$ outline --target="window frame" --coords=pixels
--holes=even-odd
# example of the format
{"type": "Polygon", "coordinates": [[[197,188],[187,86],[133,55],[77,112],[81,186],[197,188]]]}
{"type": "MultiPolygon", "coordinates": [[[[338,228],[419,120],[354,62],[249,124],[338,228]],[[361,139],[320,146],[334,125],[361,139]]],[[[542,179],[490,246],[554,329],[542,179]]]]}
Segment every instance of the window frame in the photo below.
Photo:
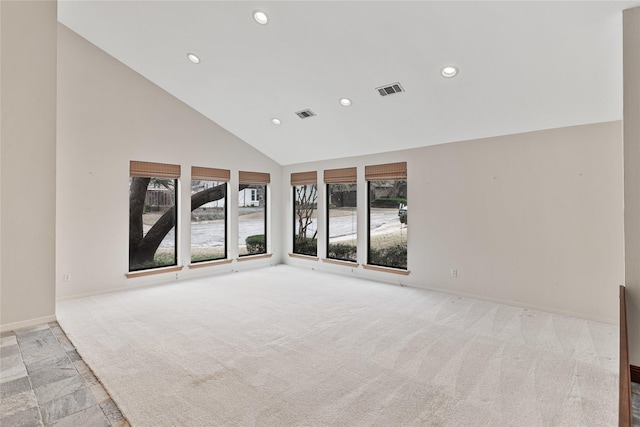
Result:
{"type": "Polygon", "coordinates": [[[296,216],[296,187],[301,186],[315,185],[315,209],[317,212],[318,206],[318,198],[317,171],[313,170],[314,171],[300,172],[293,172],[290,176],[290,184],[292,188],[292,209],[293,207],[292,216],[292,251],[291,256],[313,258],[317,259],[318,253],[318,249],[317,245],[318,239],[317,233],[318,225],[318,216],[316,219],[316,237],[315,239],[316,243],[315,254],[312,255],[296,252],[296,227],[297,223],[296,216]]]}
{"type": "Polygon", "coordinates": [[[322,261],[336,264],[351,265],[358,265],[358,257],[359,235],[358,229],[359,217],[357,196],[358,192],[358,185],[357,166],[344,168],[330,169],[324,170],[324,181],[326,185],[325,189],[326,201],[326,244],[325,253],[326,257],[322,261]],[[330,188],[332,184],[346,184],[355,186],[356,196],[356,207],[355,212],[356,216],[355,245],[355,250],[356,260],[347,260],[339,258],[335,258],[329,257],[330,245],[330,228],[331,224],[330,215],[331,193],[330,188]]]}
{"type": "Polygon", "coordinates": [[[304,186],[315,186],[315,198],[314,202],[316,206],[314,210],[317,212],[318,196],[318,189],[317,182],[312,183],[306,183],[304,184],[292,185],[293,199],[293,220],[292,224],[293,228],[292,251],[293,254],[296,255],[312,257],[318,257],[318,247],[317,243],[319,239],[317,235],[318,219],[316,216],[316,235],[315,239],[311,239],[316,241],[315,254],[311,254],[296,252],[296,228],[297,224],[296,205],[296,188],[304,186]]]}
{"type": "Polygon", "coordinates": [[[371,183],[379,181],[404,181],[406,186],[408,185],[407,166],[406,162],[393,163],[369,166],[365,166],[365,176],[367,192],[366,196],[367,224],[367,251],[365,268],[391,271],[395,270],[401,274],[408,274],[408,244],[406,249],[407,265],[403,267],[376,263],[373,263],[371,258],[371,214],[372,192],[371,183]]]}
{"type": "MultiPolygon", "coordinates": [[[[268,204],[268,199],[267,184],[255,183],[244,183],[244,184],[256,186],[264,186],[264,222],[263,226],[264,230],[264,251],[262,252],[240,254],[238,249],[238,257],[259,256],[263,255],[268,253],[268,244],[267,246],[268,238],[267,226],[268,210],[267,208],[268,204]]],[[[240,222],[238,220],[238,233],[239,231],[240,222]]],[[[258,199],[257,196],[257,187],[256,190],[256,199],[258,199]]],[[[243,191],[247,189],[247,188],[238,191],[243,191]]]]}
{"type": "Polygon", "coordinates": [[[326,259],[331,260],[341,261],[353,263],[357,263],[358,250],[358,235],[357,231],[358,225],[357,196],[357,182],[326,182],[326,228],[326,242],[325,255],[326,259]],[[330,212],[331,198],[330,185],[343,184],[354,185],[356,193],[356,227],[355,231],[356,237],[356,259],[354,260],[350,259],[329,257],[330,248],[330,241],[331,221],[330,212]]]}
{"type": "MultiPolygon", "coordinates": [[[[127,277],[134,277],[149,274],[154,274],[154,271],[160,272],[171,271],[182,268],[179,264],[179,221],[180,193],[179,189],[180,181],[180,165],[135,161],[130,161],[129,186],[129,192],[131,188],[132,179],[137,178],[149,178],[150,180],[145,191],[145,201],[152,179],[169,179],[173,181],[173,192],[174,206],[166,211],[173,210],[174,222],[173,221],[174,236],[173,241],[174,245],[173,258],[173,263],[166,265],[154,265],[146,267],[132,268],[131,249],[131,237],[129,237],[129,252],[128,271],[127,277]]],[[[131,232],[131,197],[129,203],[129,236],[131,232]]],[[[144,215],[144,200],[143,207],[142,215],[144,215]]],[[[157,247],[154,256],[158,249],[157,247]]]]}
{"type": "MultiPolygon", "coordinates": [[[[266,256],[270,256],[269,251],[269,240],[268,225],[269,215],[268,211],[269,205],[269,194],[270,173],[255,172],[239,171],[239,185],[257,186],[262,186],[264,190],[264,252],[240,254],[239,233],[240,223],[239,219],[240,215],[236,215],[237,221],[238,238],[236,239],[237,251],[238,249],[237,260],[243,261],[252,257],[261,258],[266,256]]],[[[242,191],[246,190],[246,188],[241,190],[238,186],[237,190],[238,194],[242,191]]]]}
{"type": "MultiPolygon", "coordinates": [[[[224,195],[223,199],[217,199],[220,200],[224,200],[224,229],[223,233],[224,239],[224,251],[222,257],[197,260],[193,260],[193,228],[192,230],[193,220],[189,221],[190,227],[190,264],[193,265],[204,263],[209,263],[228,259],[228,233],[229,217],[228,219],[229,207],[228,203],[229,197],[229,185],[228,181],[211,179],[193,179],[192,176],[191,183],[193,189],[193,182],[196,181],[200,182],[204,181],[209,182],[221,182],[217,185],[224,185],[224,195]]],[[[194,195],[191,193],[190,197],[194,195]]]]}

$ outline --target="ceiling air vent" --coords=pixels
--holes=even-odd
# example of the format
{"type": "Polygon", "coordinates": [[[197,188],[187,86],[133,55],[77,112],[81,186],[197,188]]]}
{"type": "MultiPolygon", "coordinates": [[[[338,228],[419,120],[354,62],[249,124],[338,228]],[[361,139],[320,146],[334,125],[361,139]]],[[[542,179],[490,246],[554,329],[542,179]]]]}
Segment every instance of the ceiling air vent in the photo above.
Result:
{"type": "Polygon", "coordinates": [[[302,119],[304,119],[310,117],[316,116],[316,114],[309,109],[305,109],[297,112],[295,114],[302,119]]]}
{"type": "Polygon", "coordinates": [[[404,90],[398,82],[391,84],[376,88],[376,89],[379,93],[381,96],[385,96],[393,94],[400,92],[404,92],[404,90]]]}

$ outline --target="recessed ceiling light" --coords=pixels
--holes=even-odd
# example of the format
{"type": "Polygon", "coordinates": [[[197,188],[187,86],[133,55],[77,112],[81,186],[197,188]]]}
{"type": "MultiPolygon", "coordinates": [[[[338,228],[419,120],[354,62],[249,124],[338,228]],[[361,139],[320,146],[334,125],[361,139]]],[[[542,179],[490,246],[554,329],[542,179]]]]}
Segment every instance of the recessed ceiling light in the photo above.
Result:
{"type": "Polygon", "coordinates": [[[457,67],[453,66],[445,66],[441,71],[441,75],[446,78],[450,78],[455,77],[458,73],[459,71],[457,67]]]}
{"type": "Polygon", "coordinates": [[[346,98],[341,98],[339,101],[339,102],[342,106],[347,107],[351,105],[352,103],[352,101],[350,99],[346,98]]]}
{"type": "Polygon", "coordinates": [[[254,20],[258,23],[262,25],[264,25],[268,23],[268,17],[265,12],[259,11],[255,11],[253,14],[254,20]]]}
{"type": "Polygon", "coordinates": [[[200,63],[200,58],[196,55],[192,53],[188,53],[187,56],[187,57],[192,63],[196,64],[200,63]]]}
{"type": "Polygon", "coordinates": [[[276,125],[280,125],[281,124],[281,120],[277,118],[273,118],[272,117],[271,122],[276,125]]]}

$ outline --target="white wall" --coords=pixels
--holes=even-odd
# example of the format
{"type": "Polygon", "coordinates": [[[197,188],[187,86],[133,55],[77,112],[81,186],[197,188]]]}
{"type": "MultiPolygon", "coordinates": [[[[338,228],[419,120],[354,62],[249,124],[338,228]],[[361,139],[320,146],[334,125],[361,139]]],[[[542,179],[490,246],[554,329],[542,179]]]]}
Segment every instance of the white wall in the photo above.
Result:
{"type": "Polygon", "coordinates": [[[229,255],[234,258],[237,253],[237,199],[238,171],[269,172],[275,185],[270,190],[270,237],[272,258],[191,270],[184,268],[177,277],[181,279],[280,263],[280,217],[283,204],[279,190],[281,166],[181,102],[59,23],[58,28],[58,106],[56,284],[59,299],[176,280],[176,273],[170,273],[131,279],[124,278],[128,268],[128,195],[129,161],[134,160],[178,164],[182,166],[180,224],[181,241],[179,254],[181,264],[189,262],[189,220],[190,166],[231,169],[230,194],[229,255]],[[71,273],[71,282],[62,281],[64,273],[71,273]]]}
{"type": "MultiPolygon", "coordinates": [[[[355,269],[354,275],[544,309],[615,323],[617,319],[617,286],[623,282],[623,207],[621,122],[612,122],[463,142],[381,154],[282,167],[59,24],[58,29],[58,127],[56,199],[56,281],[58,297],[65,298],[175,280],[175,274],[126,279],[128,260],[128,168],[130,159],[180,164],[183,168],[181,216],[188,217],[189,166],[194,165],[232,169],[231,189],[236,187],[238,170],[268,171],[272,175],[270,236],[274,255],[271,259],[179,272],[180,279],[281,262],[351,274],[349,268],[280,256],[292,248],[292,218],[289,173],[317,169],[321,178],[323,169],[357,166],[359,179],[359,253],[365,254],[365,165],[408,161],[408,195],[412,218],[408,239],[410,276],[403,276],[355,269]],[[70,283],[61,279],[66,272],[73,274],[70,283]],[[457,279],[448,275],[451,268],[459,270],[457,279]]],[[[22,299],[4,292],[18,289],[6,286],[5,261],[12,240],[4,239],[8,224],[5,191],[8,176],[15,183],[15,175],[4,172],[8,163],[3,128],[2,179],[2,271],[3,308],[22,299]]],[[[238,193],[231,191],[230,242],[238,241],[234,214],[238,193]]],[[[181,240],[182,263],[188,260],[189,239],[181,240]]],[[[42,286],[44,298],[51,306],[53,287],[42,286]]],[[[324,211],[320,211],[319,234],[324,233],[324,211]]],[[[188,221],[181,221],[181,234],[188,236],[188,221]]],[[[31,269],[46,275],[47,267],[31,269]]],[[[320,253],[324,253],[324,239],[319,240],[320,253]]],[[[230,243],[230,256],[235,256],[235,245],[230,243]]],[[[320,206],[324,203],[324,192],[320,192],[320,206]]],[[[6,21],[3,7],[3,36],[6,21]]]]}
{"type": "Polygon", "coordinates": [[[640,366],[640,299],[640,119],[640,8],[634,8],[623,12],[624,96],[624,187],[625,217],[625,270],[628,335],[631,365],[640,366]]]}
{"type": "Polygon", "coordinates": [[[55,213],[56,85],[56,1],[1,1],[0,5],[1,59],[1,122],[0,191],[1,221],[0,250],[2,255],[0,265],[0,329],[6,330],[54,320],[55,304],[55,213]]]}
{"type": "MultiPolygon", "coordinates": [[[[408,276],[374,272],[323,263],[284,257],[285,263],[363,276],[390,282],[460,294],[568,314],[613,323],[617,322],[618,286],[624,282],[622,122],[609,122],[448,144],[360,157],[287,166],[283,168],[282,192],[291,204],[290,172],[316,170],[321,181],[324,169],[358,166],[358,203],[359,263],[366,262],[366,224],[364,166],[405,160],[408,164],[408,204],[410,208],[408,234],[408,276]],[[451,268],[458,269],[458,277],[450,277],[451,268]]],[[[290,252],[292,248],[292,214],[289,203],[283,225],[285,239],[283,251],[290,252]]],[[[325,232],[324,209],[319,209],[319,237],[325,232]]],[[[319,255],[325,254],[324,238],[318,240],[319,255]]],[[[325,195],[322,189],[318,206],[325,206],[325,195]]]]}

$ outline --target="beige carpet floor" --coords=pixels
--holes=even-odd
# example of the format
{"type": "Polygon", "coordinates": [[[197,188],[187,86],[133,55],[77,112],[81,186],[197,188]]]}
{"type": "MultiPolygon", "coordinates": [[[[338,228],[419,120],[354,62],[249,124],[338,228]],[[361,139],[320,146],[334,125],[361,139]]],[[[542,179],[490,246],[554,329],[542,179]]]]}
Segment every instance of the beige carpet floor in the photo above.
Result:
{"type": "Polygon", "coordinates": [[[617,326],[482,301],[280,265],[269,268],[61,302],[57,306],[59,322],[83,358],[105,386],[132,426],[466,426],[611,426],[617,424],[617,326]]]}

